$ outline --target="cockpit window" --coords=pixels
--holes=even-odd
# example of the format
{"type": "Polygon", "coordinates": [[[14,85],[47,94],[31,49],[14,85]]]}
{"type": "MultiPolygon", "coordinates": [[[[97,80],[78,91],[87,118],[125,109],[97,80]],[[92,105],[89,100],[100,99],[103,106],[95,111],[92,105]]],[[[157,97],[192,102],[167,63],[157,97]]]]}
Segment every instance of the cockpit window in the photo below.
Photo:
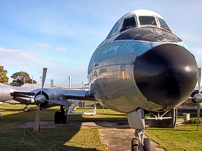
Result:
{"type": "Polygon", "coordinates": [[[109,34],[108,34],[107,38],[111,37],[112,36],[116,33],[117,33],[118,30],[120,25],[120,21],[118,21],[113,27],[109,34]]]}
{"type": "Polygon", "coordinates": [[[139,16],[140,25],[157,25],[155,18],[156,17],[150,16],[139,16]]]}
{"type": "Polygon", "coordinates": [[[158,18],[159,20],[160,26],[170,31],[170,29],[166,23],[162,18],[158,18]]]}
{"type": "Polygon", "coordinates": [[[129,28],[136,26],[136,22],[134,16],[129,18],[124,19],[123,24],[121,30],[122,31],[129,28]]]}

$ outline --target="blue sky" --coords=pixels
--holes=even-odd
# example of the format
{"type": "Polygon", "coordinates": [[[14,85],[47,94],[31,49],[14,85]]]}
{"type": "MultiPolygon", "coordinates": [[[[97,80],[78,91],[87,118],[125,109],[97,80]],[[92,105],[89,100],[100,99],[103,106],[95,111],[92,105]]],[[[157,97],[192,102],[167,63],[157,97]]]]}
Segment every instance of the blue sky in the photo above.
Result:
{"type": "Polygon", "coordinates": [[[61,84],[68,79],[68,76],[72,76],[72,83],[77,84],[84,82],[88,84],[87,75],[87,69],[90,58],[97,46],[104,40],[114,24],[120,17],[133,10],[138,9],[148,9],[156,12],[163,16],[174,33],[184,41],[196,58],[198,66],[202,67],[202,13],[201,8],[202,4],[201,0],[188,1],[182,0],[171,0],[165,1],[155,0],[149,1],[151,0],[102,0],[98,1],[92,0],[41,0],[21,0],[15,1],[9,0],[0,0],[0,65],[3,65],[8,72],[7,76],[12,80],[10,77],[14,72],[25,71],[39,83],[43,66],[48,68],[46,83],[50,83],[50,79],[54,79],[54,83],[61,84]]]}

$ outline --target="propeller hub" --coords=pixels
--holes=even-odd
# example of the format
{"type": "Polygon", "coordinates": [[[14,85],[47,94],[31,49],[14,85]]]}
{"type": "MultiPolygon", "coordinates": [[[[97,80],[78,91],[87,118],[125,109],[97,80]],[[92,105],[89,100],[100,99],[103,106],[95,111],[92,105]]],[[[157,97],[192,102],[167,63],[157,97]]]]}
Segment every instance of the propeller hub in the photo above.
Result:
{"type": "Polygon", "coordinates": [[[198,103],[202,103],[202,95],[200,94],[195,94],[194,97],[195,102],[198,103]]]}
{"type": "Polygon", "coordinates": [[[39,104],[43,104],[46,100],[46,97],[42,94],[40,94],[35,97],[35,102],[39,104]]]}

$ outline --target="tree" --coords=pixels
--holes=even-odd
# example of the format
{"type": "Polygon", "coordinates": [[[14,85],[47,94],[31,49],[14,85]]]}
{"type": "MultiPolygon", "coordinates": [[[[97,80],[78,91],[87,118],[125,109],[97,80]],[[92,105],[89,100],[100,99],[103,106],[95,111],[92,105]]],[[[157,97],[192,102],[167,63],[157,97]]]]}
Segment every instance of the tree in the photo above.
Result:
{"type": "Polygon", "coordinates": [[[5,68],[2,66],[0,66],[0,83],[8,83],[9,78],[10,77],[6,76],[7,72],[8,71],[3,69],[5,68]]]}
{"type": "MultiPolygon", "coordinates": [[[[16,86],[21,86],[26,83],[32,83],[32,79],[30,79],[30,77],[28,73],[23,71],[18,72],[14,73],[11,77],[13,80],[11,84],[10,82],[11,85],[16,86]]],[[[33,82],[35,85],[37,83],[34,79],[33,82]]]]}

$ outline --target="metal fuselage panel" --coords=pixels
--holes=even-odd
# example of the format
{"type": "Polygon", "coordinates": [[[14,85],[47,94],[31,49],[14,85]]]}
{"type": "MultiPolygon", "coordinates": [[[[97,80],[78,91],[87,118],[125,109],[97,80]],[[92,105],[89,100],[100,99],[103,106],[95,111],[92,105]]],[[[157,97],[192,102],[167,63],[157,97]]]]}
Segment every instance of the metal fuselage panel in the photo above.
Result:
{"type": "Polygon", "coordinates": [[[6,100],[11,100],[14,98],[10,95],[11,87],[7,86],[3,86],[2,88],[1,86],[0,98],[1,102],[8,101],[6,100]]]}
{"type": "Polygon", "coordinates": [[[106,106],[114,110],[127,113],[133,111],[139,107],[145,108],[146,105],[148,110],[161,109],[162,107],[158,105],[148,101],[141,93],[138,89],[136,85],[134,78],[134,64],[135,60],[138,55],[143,53],[151,48],[150,44],[146,42],[142,42],[131,40],[127,41],[116,41],[108,43],[97,49],[94,54],[91,60],[91,64],[89,66],[89,78],[91,86],[91,92],[97,100],[101,102],[106,106]]]}

